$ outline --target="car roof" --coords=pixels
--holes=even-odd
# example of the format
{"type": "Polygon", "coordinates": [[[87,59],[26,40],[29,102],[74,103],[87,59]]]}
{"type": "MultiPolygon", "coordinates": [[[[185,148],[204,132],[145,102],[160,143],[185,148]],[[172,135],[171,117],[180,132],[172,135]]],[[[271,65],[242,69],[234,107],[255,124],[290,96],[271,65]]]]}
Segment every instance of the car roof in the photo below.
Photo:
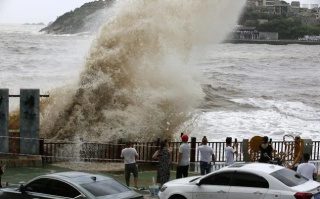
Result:
{"type": "Polygon", "coordinates": [[[222,170],[231,170],[248,171],[255,171],[262,172],[268,174],[285,168],[283,167],[278,165],[263,163],[238,163],[222,168],[222,170]]]}
{"type": "Polygon", "coordinates": [[[69,171],[71,172],[61,172],[43,175],[41,177],[57,178],[68,181],[74,183],[79,184],[88,183],[96,181],[100,181],[113,179],[113,178],[103,175],[99,174],[95,174],[91,173],[74,171],[69,171]]]}

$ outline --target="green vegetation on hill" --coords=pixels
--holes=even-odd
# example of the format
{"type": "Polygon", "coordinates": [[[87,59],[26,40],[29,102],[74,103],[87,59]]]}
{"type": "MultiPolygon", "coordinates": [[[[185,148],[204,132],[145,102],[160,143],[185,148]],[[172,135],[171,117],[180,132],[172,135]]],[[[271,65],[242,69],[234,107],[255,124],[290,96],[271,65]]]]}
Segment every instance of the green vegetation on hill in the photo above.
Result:
{"type": "Polygon", "coordinates": [[[256,26],[258,31],[267,32],[278,32],[279,35],[279,39],[296,39],[304,37],[304,35],[320,35],[320,27],[308,26],[304,26],[300,23],[291,19],[287,18],[282,18],[284,19],[275,19],[270,21],[270,22],[256,26]]]}
{"type": "Polygon", "coordinates": [[[92,30],[92,27],[88,26],[87,28],[85,25],[85,19],[90,15],[96,12],[96,11],[104,9],[106,5],[105,1],[99,0],[101,1],[96,1],[87,3],[83,5],[79,8],[77,8],[73,11],[68,12],[57,18],[53,23],[41,30],[39,31],[41,32],[45,32],[51,34],[73,34],[86,31],[95,31],[97,30],[92,30]]]}

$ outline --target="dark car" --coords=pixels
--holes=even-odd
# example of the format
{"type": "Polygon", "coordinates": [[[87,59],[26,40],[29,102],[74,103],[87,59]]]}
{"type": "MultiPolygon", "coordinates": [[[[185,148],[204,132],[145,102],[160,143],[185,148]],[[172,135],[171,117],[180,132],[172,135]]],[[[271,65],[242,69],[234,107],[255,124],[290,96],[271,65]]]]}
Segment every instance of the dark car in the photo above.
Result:
{"type": "Polygon", "coordinates": [[[59,172],[61,173],[56,173],[39,176],[31,180],[25,185],[15,185],[0,189],[0,199],[59,199],[61,198],[66,199],[70,198],[79,199],[141,199],[145,198],[141,194],[137,193],[122,183],[110,177],[104,175],[81,172],[59,172]]]}

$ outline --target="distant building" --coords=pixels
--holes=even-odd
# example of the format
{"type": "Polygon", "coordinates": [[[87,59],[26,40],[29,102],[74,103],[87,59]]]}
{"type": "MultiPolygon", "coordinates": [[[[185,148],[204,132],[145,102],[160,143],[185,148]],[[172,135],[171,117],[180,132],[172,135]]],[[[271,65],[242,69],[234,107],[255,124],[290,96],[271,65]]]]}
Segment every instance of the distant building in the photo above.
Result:
{"type": "Polygon", "coordinates": [[[247,0],[247,5],[250,6],[252,5],[257,6],[263,6],[263,0],[247,0]]]}
{"type": "Polygon", "coordinates": [[[310,9],[312,9],[319,8],[319,4],[310,4],[310,9]]]}
{"type": "Polygon", "coordinates": [[[317,20],[320,19],[320,8],[316,8],[316,12],[317,11],[315,14],[317,20]]]}
{"type": "Polygon", "coordinates": [[[288,7],[288,16],[292,16],[296,15],[300,12],[301,8],[300,7],[292,6],[292,5],[288,7]]]}
{"type": "Polygon", "coordinates": [[[292,7],[299,7],[300,9],[300,1],[292,1],[291,4],[292,7]]]}
{"type": "Polygon", "coordinates": [[[231,39],[241,39],[254,40],[259,39],[259,32],[255,29],[257,28],[253,27],[237,26],[234,31],[231,35],[231,39]]]}
{"type": "Polygon", "coordinates": [[[273,6],[274,5],[276,0],[263,0],[263,6],[273,6]]]}
{"type": "Polygon", "coordinates": [[[300,7],[305,8],[309,9],[309,4],[301,4],[303,5],[300,7]]]}
{"type": "Polygon", "coordinates": [[[259,39],[262,40],[278,40],[278,32],[259,32],[259,39]]]}
{"type": "Polygon", "coordinates": [[[278,14],[287,14],[289,10],[289,5],[287,4],[278,3],[274,5],[275,13],[278,14]]]}

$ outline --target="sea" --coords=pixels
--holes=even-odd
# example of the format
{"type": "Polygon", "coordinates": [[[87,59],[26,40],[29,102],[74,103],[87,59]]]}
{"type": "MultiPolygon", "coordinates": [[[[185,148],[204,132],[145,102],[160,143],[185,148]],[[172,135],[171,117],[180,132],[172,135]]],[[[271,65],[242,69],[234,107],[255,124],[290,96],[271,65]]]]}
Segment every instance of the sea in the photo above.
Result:
{"type": "MultiPolygon", "coordinates": [[[[320,47],[316,45],[295,45],[239,44],[222,43],[223,37],[229,29],[225,27],[213,28],[201,35],[202,28],[209,27],[202,24],[193,27],[195,18],[180,23],[179,18],[188,19],[189,12],[181,12],[170,18],[167,24],[154,23],[163,15],[160,9],[152,15],[138,5],[139,15],[135,16],[135,8],[132,4],[132,8],[119,9],[114,13],[117,20],[109,19],[96,35],[78,34],[55,35],[38,32],[45,26],[10,24],[0,24],[0,88],[8,88],[11,95],[18,95],[21,88],[33,88],[40,89],[40,94],[50,94],[49,99],[41,101],[40,135],[44,137],[59,140],[81,139],[104,142],[121,138],[142,141],[151,141],[157,138],[167,138],[177,142],[182,132],[196,138],[199,142],[204,135],[211,141],[224,141],[226,137],[236,138],[240,141],[255,136],[267,136],[275,140],[282,140],[287,135],[320,141],[320,47]]],[[[17,110],[19,103],[18,98],[10,98],[10,112],[17,110]]],[[[227,20],[235,23],[236,16],[227,20]]],[[[206,10],[211,4],[198,9],[206,10]]],[[[213,27],[221,22],[213,22],[213,27]]],[[[162,9],[168,13],[171,9],[162,9]]]]}

